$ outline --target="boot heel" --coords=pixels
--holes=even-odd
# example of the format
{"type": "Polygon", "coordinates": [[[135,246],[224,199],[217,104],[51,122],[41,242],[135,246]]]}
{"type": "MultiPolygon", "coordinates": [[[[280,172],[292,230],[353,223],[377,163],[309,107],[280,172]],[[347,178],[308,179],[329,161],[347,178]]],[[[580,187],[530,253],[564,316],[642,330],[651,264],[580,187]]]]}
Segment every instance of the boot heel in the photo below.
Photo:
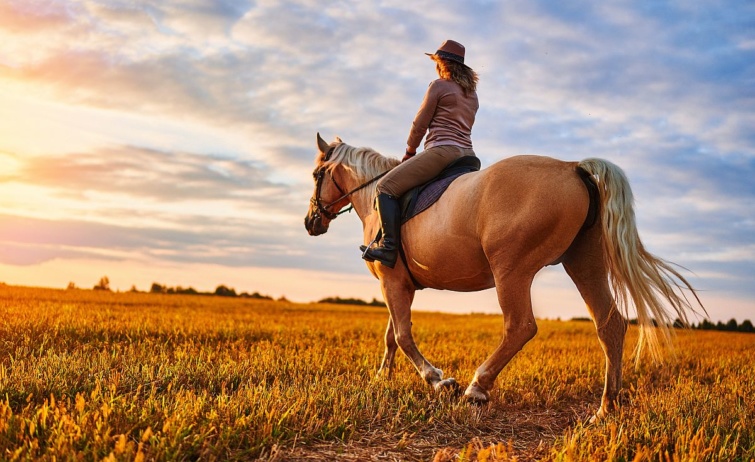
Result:
{"type": "Polygon", "coordinates": [[[361,258],[366,261],[370,262],[374,262],[375,260],[368,255],[367,256],[367,251],[368,251],[372,244],[370,246],[360,245],[360,250],[362,254],[361,258]]]}

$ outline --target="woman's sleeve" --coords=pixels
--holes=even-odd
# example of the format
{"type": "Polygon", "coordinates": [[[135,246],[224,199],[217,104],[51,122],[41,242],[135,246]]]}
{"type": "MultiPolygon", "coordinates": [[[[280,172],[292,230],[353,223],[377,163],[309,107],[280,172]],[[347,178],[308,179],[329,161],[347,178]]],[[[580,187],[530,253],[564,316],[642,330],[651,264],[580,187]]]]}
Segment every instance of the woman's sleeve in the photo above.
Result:
{"type": "Polygon", "coordinates": [[[413,121],[412,126],[407,143],[407,147],[411,149],[416,150],[425,135],[436,109],[438,101],[438,96],[433,81],[428,87],[423,101],[413,121]]]}

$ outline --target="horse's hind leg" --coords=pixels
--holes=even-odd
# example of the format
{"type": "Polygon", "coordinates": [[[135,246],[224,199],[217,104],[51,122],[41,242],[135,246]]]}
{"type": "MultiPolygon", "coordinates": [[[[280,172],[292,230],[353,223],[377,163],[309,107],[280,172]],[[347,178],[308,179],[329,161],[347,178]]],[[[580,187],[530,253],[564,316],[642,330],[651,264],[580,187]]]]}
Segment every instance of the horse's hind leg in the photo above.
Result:
{"type": "Polygon", "coordinates": [[[512,273],[495,275],[496,287],[500,306],[502,310],[504,323],[504,329],[502,341],[496,349],[477,370],[473,380],[465,391],[465,395],[469,400],[477,402],[486,402],[489,398],[489,392],[492,388],[495,380],[503,368],[537,332],[537,328],[531,305],[530,288],[533,277],[525,277],[512,273]]]}
{"type": "Polygon", "coordinates": [[[390,377],[392,373],[395,354],[398,347],[395,336],[393,323],[389,316],[389,319],[385,334],[385,350],[383,359],[377,375],[383,375],[387,377],[390,377]]]}
{"type": "Polygon", "coordinates": [[[608,274],[604,258],[600,236],[601,226],[597,224],[579,235],[565,256],[563,264],[568,274],[576,285],[587,306],[596,327],[598,337],[606,358],[605,385],[600,407],[594,418],[599,418],[614,410],[621,385],[623,347],[627,323],[625,319],[617,309],[608,284],[608,274]]]}

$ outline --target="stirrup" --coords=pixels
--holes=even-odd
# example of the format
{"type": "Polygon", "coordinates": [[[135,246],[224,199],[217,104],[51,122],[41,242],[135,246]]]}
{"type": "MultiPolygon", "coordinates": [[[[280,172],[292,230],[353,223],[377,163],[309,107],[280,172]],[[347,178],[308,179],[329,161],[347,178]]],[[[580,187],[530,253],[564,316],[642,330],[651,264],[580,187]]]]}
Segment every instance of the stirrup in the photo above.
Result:
{"type": "Polygon", "coordinates": [[[381,246],[373,248],[371,247],[366,250],[363,258],[367,261],[375,262],[379,262],[386,266],[390,268],[394,268],[398,259],[399,250],[388,250],[381,246]],[[366,253],[372,251],[372,255],[366,255],[366,253]],[[381,255],[375,255],[375,253],[381,253],[381,255]]]}
{"type": "Polygon", "coordinates": [[[360,249],[362,252],[362,259],[369,262],[374,262],[375,260],[367,255],[367,251],[374,246],[377,245],[382,236],[382,230],[379,229],[374,238],[368,245],[360,245],[360,249]]]}

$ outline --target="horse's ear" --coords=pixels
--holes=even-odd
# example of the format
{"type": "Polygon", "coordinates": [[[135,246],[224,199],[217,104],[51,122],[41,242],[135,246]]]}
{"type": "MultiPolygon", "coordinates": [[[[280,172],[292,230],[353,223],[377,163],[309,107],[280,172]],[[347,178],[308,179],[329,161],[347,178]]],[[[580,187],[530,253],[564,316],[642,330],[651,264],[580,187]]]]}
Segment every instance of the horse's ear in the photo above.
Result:
{"type": "Polygon", "coordinates": [[[336,136],[335,138],[338,143],[343,143],[343,141],[340,137],[336,136]]]}
{"type": "Polygon", "coordinates": [[[327,152],[329,148],[329,144],[321,138],[321,137],[318,131],[317,136],[317,142],[318,148],[322,154],[327,152]]]}

